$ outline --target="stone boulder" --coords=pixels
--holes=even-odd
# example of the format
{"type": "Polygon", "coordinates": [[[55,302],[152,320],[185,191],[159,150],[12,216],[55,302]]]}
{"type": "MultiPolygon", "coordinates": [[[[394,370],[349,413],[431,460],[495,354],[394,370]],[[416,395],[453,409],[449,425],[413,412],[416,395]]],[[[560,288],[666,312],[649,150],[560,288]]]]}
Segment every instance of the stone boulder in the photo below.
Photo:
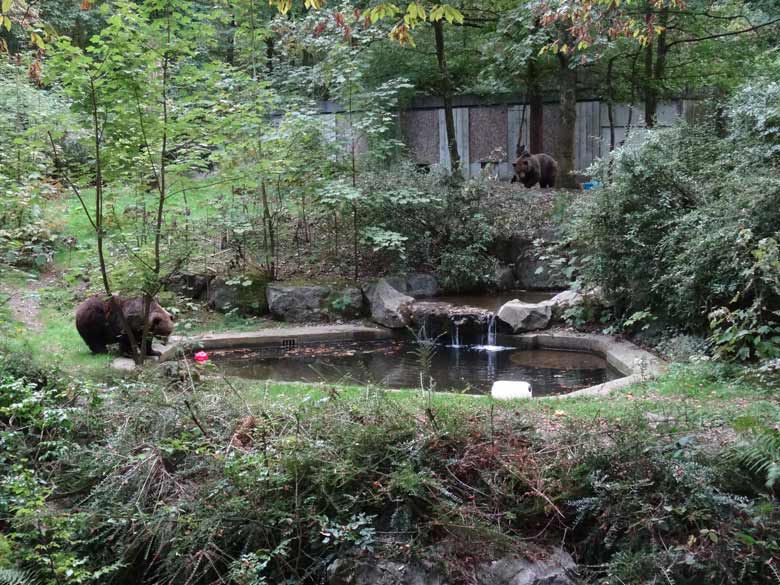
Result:
{"type": "Polygon", "coordinates": [[[196,300],[201,300],[206,298],[209,284],[213,277],[212,275],[204,274],[197,274],[181,272],[171,275],[167,280],[165,284],[167,289],[179,295],[196,300]]]}
{"type": "Polygon", "coordinates": [[[515,275],[518,287],[523,289],[532,290],[550,290],[567,288],[570,284],[569,280],[551,265],[550,261],[538,259],[533,250],[527,250],[518,256],[515,262],[515,275]]]}
{"type": "Polygon", "coordinates": [[[315,285],[306,285],[298,286],[294,285],[272,284],[267,286],[266,296],[269,310],[274,318],[282,321],[293,322],[319,321],[327,318],[327,301],[331,293],[330,287],[315,285]]]}
{"type": "Polygon", "coordinates": [[[431,574],[418,564],[409,564],[379,559],[372,559],[365,561],[354,559],[337,559],[327,569],[328,585],[445,585],[445,581],[440,576],[431,574]]]}
{"type": "Polygon", "coordinates": [[[533,561],[527,559],[506,557],[482,566],[478,569],[476,582],[480,585],[576,585],[580,582],[576,575],[576,564],[570,555],[561,549],[554,549],[546,559],[533,561]]]}
{"type": "Polygon", "coordinates": [[[415,298],[428,298],[437,296],[441,291],[438,281],[433,275],[424,273],[410,274],[406,279],[406,290],[397,289],[415,298]]]}
{"type": "Polygon", "coordinates": [[[550,304],[552,309],[552,320],[555,322],[562,322],[565,312],[570,309],[583,304],[584,300],[583,295],[575,291],[569,290],[557,294],[553,298],[546,302],[550,304]]]}
{"type": "Polygon", "coordinates": [[[389,284],[386,279],[380,279],[377,283],[370,288],[370,292],[368,297],[370,306],[371,318],[376,322],[382,325],[392,328],[403,328],[406,324],[406,318],[404,317],[403,310],[406,305],[413,302],[414,298],[400,292],[389,284]]]}
{"type": "Polygon", "coordinates": [[[353,287],[346,287],[339,290],[332,290],[328,298],[328,312],[332,317],[350,319],[356,319],[362,316],[365,311],[365,305],[363,293],[359,288],[353,287]]]}
{"type": "MultiPolygon", "coordinates": [[[[402,293],[406,294],[415,298],[415,299],[435,297],[441,293],[441,288],[435,276],[431,274],[423,273],[416,273],[405,276],[401,275],[386,276],[382,279],[388,283],[391,287],[402,293]]],[[[364,292],[367,298],[371,298],[372,292],[377,283],[371,283],[364,287],[364,292]]]]}
{"type": "MultiPolygon", "coordinates": [[[[345,557],[336,560],[327,567],[327,585],[444,585],[449,582],[445,567],[441,562],[422,561],[407,563],[398,562],[370,556],[366,558],[345,557]]],[[[579,581],[576,572],[576,565],[570,555],[561,549],[553,549],[543,560],[532,560],[514,557],[505,557],[492,562],[478,564],[474,569],[474,584],[479,585],[579,585],[579,581]]]]}
{"type": "Polygon", "coordinates": [[[550,323],[552,316],[552,306],[549,300],[539,303],[526,303],[515,299],[504,304],[499,310],[497,314],[498,319],[509,325],[514,333],[532,331],[546,328],[550,323]]]}
{"type": "Polygon", "coordinates": [[[442,341],[449,339],[451,343],[461,343],[466,340],[475,340],[483,336],[487,323],[493,314],[489,311],[482,308],[466,306],[459,306],[446,302],[434,301],[417,301],[404,305],[401,311],[405,322],[417,331],[424,332],[428,339],[438,339],[442,341]],[[457,329],[457,341],[454,337],[457,329]]]}
{"type": "Polygon", "coordinates": [[[248,275],[233,278],[215,277],[209,284],[207,292],[207,301],[210,308],[222,312],[228,312],[234,310],[246,315],[262,315],[268,313],[268,306],[266,300],[266,279],[261,275],[248,275]]]}
{"type": "Polygon", "coordinates": [[[209,307],[221,312],[227,312],[238,307],[238,303],[239,295],[238,286],[234,284],[228,284],[225,278],[217,277],[213,279],[208,288],[208,303],[209,307]]]}

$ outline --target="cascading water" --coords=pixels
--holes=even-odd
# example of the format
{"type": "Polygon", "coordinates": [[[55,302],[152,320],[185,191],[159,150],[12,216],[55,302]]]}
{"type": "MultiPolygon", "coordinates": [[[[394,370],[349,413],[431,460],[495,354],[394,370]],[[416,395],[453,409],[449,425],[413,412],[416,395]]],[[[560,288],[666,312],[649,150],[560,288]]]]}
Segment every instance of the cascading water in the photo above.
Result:
{"type": "Polygon", "coordinates": [[[481,351],[494,352],[506,350],[511,348],[503,346],[497,345],[497,317],[496,313],[491,313],[486,324],[486,334],[484,338],[485,342],[483,345],[474,346],[473,349],[481,351]]]}
{"type": "Polygon", "coordinates": [[[451,342],[450,347],[457,349],[464,347],[461,342],[459,325],[461,325],[456,321],[452,321],[452,325],[451,342]]]}
{"type": "Polygon", "coordinates": [[[497,329],[496,314],[492,313],[488,321],[487,335],[487,339],[486,346],[495,346],[496,344],[497,329]]]}

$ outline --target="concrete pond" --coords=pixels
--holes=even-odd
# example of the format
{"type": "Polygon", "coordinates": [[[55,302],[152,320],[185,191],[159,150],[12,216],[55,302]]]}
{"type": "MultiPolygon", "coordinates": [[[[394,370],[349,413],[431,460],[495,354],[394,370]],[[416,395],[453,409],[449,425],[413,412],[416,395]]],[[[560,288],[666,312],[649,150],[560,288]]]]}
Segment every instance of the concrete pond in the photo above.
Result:
{"type": "MultiPolygon", "coordinates": [[[[374,384],[392,389],[430,387],[437,391],[482,395],[490,393],[496,382],[517,382],[530,384],[533,397],[569,397],[605,394],[658,375],[664,368],[663,361],[632,343],[609,336],[559,330],[509,335],[486,332],[485,343],[455,344],[449,339],[435,343],[431,340],[421,340],[388,328],[368,325],[319,325],[287,327],[249,332],[230,332],[171,338],[167,346],[159,346],[162,361],[192,358],[197,351],[207,351],[210,361],[226,375],[261,380],[320,382],[360,385],[374,384]]],[[[523,393],[493,393],[496,398],[515,398],[528,397],[523,393]]],[[[132,368],[132,363],[119,357],[114,367],[132,368]]]]}

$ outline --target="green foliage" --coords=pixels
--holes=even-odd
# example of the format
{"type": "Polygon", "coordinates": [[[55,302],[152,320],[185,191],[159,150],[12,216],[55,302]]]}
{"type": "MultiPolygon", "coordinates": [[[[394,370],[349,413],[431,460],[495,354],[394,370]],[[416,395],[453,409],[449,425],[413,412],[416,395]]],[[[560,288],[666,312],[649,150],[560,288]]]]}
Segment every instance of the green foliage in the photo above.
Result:
{"type": "Polygon", "coordinates": [[[747,469],[752,474],[760,478],[767,489],[772,490],[780,483],[780,430],[773,428],[753,428],[746,438],[732,448],[731,456],[747,469]]]}
{"type": "MultiPolygon", "coordinates": [[[[705,583],[712,579],[726,577],[739,583],[768,582],[772,575],[764,561],[779,544],[774,533],[764,524],[769,502],[749,499],[726,491],[727,477],[735,471],[706,456],[704,445],[687,435],[664,443],[648,445],[642,422],[636,422],[617,437],[609,449],[590,451],[580,462],[583,471],[588,470],[588,494],[570,503],[576,517],[575,529],[588,535],[579,542],[586,559],[592,563],[605,562],[603,577],[598,581],[613,584],[637,582],[705,583]]],[[[772,514],[772,524],[779,519],[772,514]]]]}
{"type": "Polygon", "coordinates": [[[576,219],[574,227],[575,238],[583,250],[583,275],[586,282],[600,284],[614,301],[618,318],[643,311],[664,323],[699,332],[709,325],[715,330],[713,340],[722,355],[747,359],[774,355],[777,316],[772,311],[778,297],[776,235],[780,197],[780,183],[774,170],[772,107],[780,88],[770,83],[763,86],[747,85],[733,98],[728,109],[729,133],[724,137],[719,136],[714,125],[706,123],[650,133],[642,145],[622,147],[594,169],[605,185],[594,192],[593,198],[576,219]]]}
{"type": "Polygon", "coordinates": [[[34,574],[28,571],[24,571],[13,569],[6,569],[0,568],[0,585],[40,585],[40,580],[35,577],[34,574]]]}

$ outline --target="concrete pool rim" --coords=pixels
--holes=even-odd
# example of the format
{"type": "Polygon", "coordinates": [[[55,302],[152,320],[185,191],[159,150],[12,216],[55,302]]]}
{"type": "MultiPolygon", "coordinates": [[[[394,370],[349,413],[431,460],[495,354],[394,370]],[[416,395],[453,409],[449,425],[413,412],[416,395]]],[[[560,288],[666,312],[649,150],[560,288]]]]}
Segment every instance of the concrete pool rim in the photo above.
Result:
{"type": "MultiPolygon", "coordinates": [[[[598,355],[623,376],[597,385],[554,396],[543,397],[557,399],[588,396],[603,396],[613,391],[651,379],[663,373],[667,364],[655,355],[628,341],[602,334],[547,330],[536,332],[505,336],[521,348],[532,349],[553,349],[583,352],[598,355]]],[[[162,352],[158,362],[172,361],[181,353],[194,350],[208,350],[274,346],[291,347],[300,343],[362,341],[377,341],[397,338],[397,332],[387,328],[362,325],[315,325],[309,326],[285,327],[255,331],[211,333],[193,336],[171,338],[167,346],[155,346],[162,352]]],[[[118,369],[132,369],[132,360],[119,358],[111,364],[118,369]]]]}

